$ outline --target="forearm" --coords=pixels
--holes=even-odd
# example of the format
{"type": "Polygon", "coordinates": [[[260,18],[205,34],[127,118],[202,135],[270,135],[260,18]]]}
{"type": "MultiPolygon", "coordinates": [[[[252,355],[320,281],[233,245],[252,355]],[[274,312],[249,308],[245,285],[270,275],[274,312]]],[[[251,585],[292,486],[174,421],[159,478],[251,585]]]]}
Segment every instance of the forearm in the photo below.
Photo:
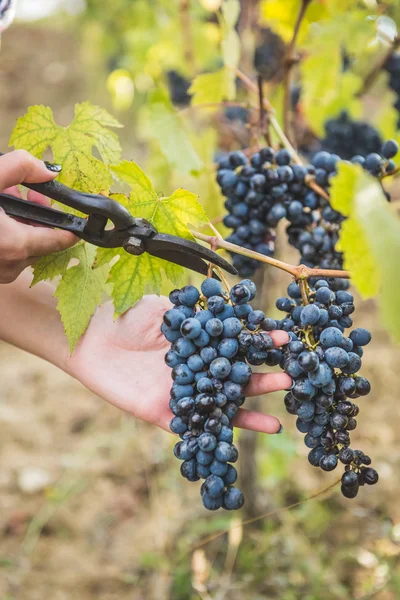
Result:
{"type": "Polygon", "coordinates": [[[29,288],[32,278],[31,272],[25,270],[14,283],[0,285],[0,339],[42,358],[52,363],[63,370],[67,370],[69,354],[67,341],[59,314],[56,309],[56,301],[53,297],[54,289],[49,283],[40,283],[33,288],[29,288]]]}

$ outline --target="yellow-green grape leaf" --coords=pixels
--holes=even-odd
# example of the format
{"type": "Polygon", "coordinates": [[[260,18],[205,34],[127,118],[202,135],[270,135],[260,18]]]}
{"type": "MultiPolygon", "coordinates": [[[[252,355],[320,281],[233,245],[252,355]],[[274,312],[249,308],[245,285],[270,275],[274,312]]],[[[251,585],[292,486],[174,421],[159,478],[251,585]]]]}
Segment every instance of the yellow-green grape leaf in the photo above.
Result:
{"type": "Polygon", "coordinates": [[[400,317],[398,309],[400,301],[400,287],[396,285],[399,274],[398,257],[400,253],[400,220],[388,202],[379,183],[370,175],[366,173],[357,165],[340,164],[338,176],[333,179],[331,190],[331,205],[348,217],[343,225],[338,247],[344,254],[344,267],[351,272],[353,282],[364,297],[375,296],[380,288],[380,303],[383,321],[386,328],[396,340],[400,342],[400,317]]]}
{"type": "Polygon", "coordinates": [[[228,67],[237,68],[239,64],[241,51],[240,38],[235,30],[230,30],[222,41],[221,43],[222,49],[222,53],[224,64],[228,67]]]}
{"type": "MultiPolygon", "coordinates": [[[[119,180],[129,185],[132,196],[140,197],[143,201],[154,202],[154,200],[157,196],[151,181],[145,174],[141,168],[136,163],[129,161],[122,161],[120,164],[111,166],[113,172],[119,180]]],[[[117,200],[122,200],[122,197],[117,198],[115,194],[111,197],[117,200]]]]}
{"type": "Polygon", "coordinates": [[[369,175],[362,172],[355,201],[358,220],[364,231],[369,244],[370,250],[379,268],[381,284],[380,304],[383,322],[388,331],[396,341],[400,342],[400,315],[398,309],[400,305],[400,287],[396,283],[399,277],[399,269],[398,258],[400,254],[400,221],[397,214],[388,202],[378,182],[369,175]]]}
{"type": "Polygon", "coordinates": [[[224,0],[224,1],[221,7],[221,12],[225,23],[228,29],[234,29],[239,17],[241,8],[239,0],[224,0]]]}
{"type": "Polygon", "coordinates": [[[75,131],[79,131],[92,137],[101,155],[104,162],[108,164],[115,163],[118,161],[121,155],[121,148],[117,134],[109,130],[109,128],[121,128],[122,126],[116,119],[105,110],[100,107],[92,105],[89,101],[76,105],[75,118],[71,126],[75,131]]]}
{"type": "Polygon", "coordinates": [[[302,108],[309,124],[317,135],[324,136],[324,124],[328,118],[337,117],[343,109],[355,119],[362,114],[362,102],[354,96],[362,84],[361,77],[351,72],[342,73],[341,66],[342,59],[340,47],[335,44],[326,43],[326,47],[310,55],[304,62],[302,66],[302,108]]]}
{"type": "Polygon", "coordinates": [[[379,268],[374,257],[371,253],[369,242],[363,228],[356,217],[350,216],[342,225],[339,242],[336,247],[337,250],[344,253],[344,269],[351,272],[353,282],[364,299],[374,297],[378,294],[380,287],[380,275],[379,268]]]}
{"type": "Polygon", "coordinates": [[[91,193],[108,192],[112,183],[111,175],[106,163],[118,162],[121,151],[117,135],[108,128],[121,126],[116,120],[103,109],[92,105],[88,102],[75,105],[75,116],[71,124],[66,127],[59,126],[55,123],[51,109],[41,106],[30,107],[25,115],[19,119],[10,139],[9,143],[17,149],[25,149],[40,158],[49,147],[52,151],[54,161],[62,165],[63,169],[58,178],[61,183],[82,191],[91,193]],[[104,162],[96,158],[92,153],[95,146],[102,155],[104,162]]]}
{"type": "Polygon", "coordinates": [[[36,157],[41,158],[46,149],[50,147],[62,130],[55,122],[51,108],[39,105],[29,107],[25,115],[19,118],[9,141],[9,146],[13,146],[16,149],[23,149],[27,150],[36,157]]]}
{"type": "Polygon", "coordinates": [[[77,343],[86,330],[91,319],[96,309],[100,304],[110,269],[110,264],[105,264],[97,268],[93,268],[97,248],[87,243],[78,246],[79,251],[75,257],[80,261],[76,266],[72,266],[64,272],[54,294],[58,298],[57,308],[60,313],[71,352],[72,353],[77,343]]]}
{"type": "Polygon", "coordinates": [[[192,96],[191,102],[193,106],[209,103],[219,103],[226,99],[231,101],[235,96],[235,89],[232,90],[232,73],[228,68],[223,68],[213,73],[206,73],[198,75],[193,81],[189,91],[192,96]]]}
{"type": "Polygon", "coordinates": [[[357,165],[349,165],[345,163],[340,163],[338,169],[338,174],[333,178],[330,190],[330,203],[332,207],[346,217],[350,216],[353,206],[354,198],[357,186],[357,180],[361,172],[361,168],[357,165]]]}
{"type": "Polygon", "coordinates": [[[171,166],[175,168],[178,172],[185,173],[198,172],[202,169],[203,164],[190,141],[186,129],[185,124],[182,118],[170,103],[166,95],[160,90],[149,97],[149,110],[147,126],[149,136],[158,141],[161,150],[171,166]]]}
{"type": "Polygon", "coordinates": [[[374,113],[372,123],[379,131],[383,140],[394,139],[398,141],[400,140],[400,133],[397,126],[398,118],[398,112],[394,105],[398,96],[389,88],[389,77],[387,72],[381,72],[376,81],[372,90],[373,99],[376,100],[377,108],[376,112],[374,113]]]}
{"type": "Polygon", "coordinates": [[[50,281],[59,276],[64,274],[67,269],[70,262],[73,258],[78,258],[82,255],[80,246],[84,243],[82,242],[68,249],[50,254],[41,258],[34,264],[33,271],[34,276],[30,287],[32,287],[41,281],[50,281]]]}
{"type": "Polygon", "coordinates": [[[113,284],[112,296],[114,301],[115,315],[119,316],[128,310],[133,306],[142,298],[145,293],[160,295],[163,280],[162,275],[162,271],[164,271],[169,281],[176,286],[180,285],[183,279],[184,273],[183,268],[145,253],[140,256],[136,257],[126,254],[119,254],[119,259],[111,269],[110,274],[111,281],[113,284]]]}
{"type": "Polygon", "coordinates": [[[241,53],[241,44],[240,39],[235,27],[240,14],[240,4],[239,0],[225,0],[221,6],[222,36],[221,45],[223,62],[227,70],[225,83],[226,87],[226,96],[229,100],[233,100],[236,96],[236,79],[235,70],[239,65],[241,53]]]}
{"type": "Polygon", "coordinates": [[[361,166],[340,164],[338,174],[333,180],[330,192],[331,206],[347,218],[342,225],[339,242],[336,249],[344,253],[344,269],[351,271],[352,279],[361,294],[364,298],[376,296],[379,291],[380,283],[380,276],[379,269],[369,247],[369,242],[363,229],[358,219],[356,200],[359,182],[362,172],[361,166]]]}
{"type": "MultiPolygon", "coordinates": [[[[178,188],[170,197],[158,197],[151,182],[136,163],[126,161],[112,168],[113,172],[121,182],[128,184],[132,188],[129,198],[123,195],[113,196],[120,202],[135,216],[144,218],[154,225],[160,233],[166,233],[189,239],[194,239],[187,226],[188,222],[196,228],[209,222],[208,218],[203,208],[193,193],[178,188]]],[[[179,285],[184,274],[184,268],[145,253],[138,258],[118,249],[98,249],[97,264],[101,265],[116,260],[110,271],[110,281],[113,285],[113,296],[116,315],[120,315],[134,305],[146,292],[159,294],[162,288],[163,282],[162,270],[173,285],[179,285]]]]}
{"type": "MultiPolygon", "coordinates": [[[[263,0],[261,4],[261,14],[264,24],[273,28],[286,42],[290,41],[293,35],[294,27],[302,4],[302,0],[263,0]]],[[[332,20],[335,16],[344,13],[348,14],[351,8],[356,9],[359,4],[358,0],[336,0],[333,2],[330,0],[315,0],[309,3],[302,21],[298,37],[298,41],[301,45],[306,38],[310,28],[310,24],[316,22],[320,23],[325,20],[332,20]]]]}

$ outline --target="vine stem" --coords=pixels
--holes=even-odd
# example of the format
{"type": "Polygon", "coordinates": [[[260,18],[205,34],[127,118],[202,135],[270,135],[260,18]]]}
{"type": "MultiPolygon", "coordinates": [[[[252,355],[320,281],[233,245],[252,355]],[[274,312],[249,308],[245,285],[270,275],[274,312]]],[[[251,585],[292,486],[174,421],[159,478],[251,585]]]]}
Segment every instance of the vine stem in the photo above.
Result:
{"type": "Polygon", "coordinates": [[[180,0],[179,11],[180,15],[181,27],[183,41],[184,55],[188,65],[193,72],[195,72],[195,60],[193,48],[193,41],[191,21],[190,8],[191,0],[180,0]]]}
{"type": "MultiPolygon", "coordinates": [[[[327,487],[319,491],[304,499],[273,511],[263,514],[257,517],[252,518],[239,523],[236,527],[242,527],[253,523],[266,518],[274,516],[280,513],[294,508],[307,502],[320,497],[330,491],[338,485],[342,481],[339,479],[327,487]]],[[[232,530],[235,526],[231,527],[227,530],[225,530],[215,534],[209,536],[200,543],[193,547],[192,550],[196,550],[204,546],[210,542],[218,538],[232,530]]]]}
{"type": "Polygon", "coordinates": [[[224,101],[219,102],[210,102],[195,104],[190,104],[189,106],[182,108],[178,111],[181,114],[198,109],[214,108],[229,107],[235,107],[246,108],[247,110],[251,110],[255,112],[259,110],[254,106],[248,106],[246,103],[242,102],[224,101]]]}
{"type": "Polygon", "coordinates": [[[238,254],[252,258],[258,261],[278,268],[292,275],[296,280],[307,279],[311,277],[317,277],[340,278],[349,279],[351,276],[348,271],[310,268],[304,265],[294,266],[274,258],[263,255],[259,253],[228,242],[225,240],[215,236],[210,236],[197,231],[191,230],[192,235],[197,239],[207,243],[214,249],[225,249],[232,253],[238,254]]]}
{"type": "Polygon", "coordinates": [[[302,278],[299,283],[300,290],[304,306],[309,304],[308,289],[307,279],[302,278]]]}
{"type": "Polygon", "coordinates": [[[283,117],[284,131],[289,140],[291,139],[290,104],[290,91],[292,70],[297,61],[295,54],[296,44],[301,25],[308,7],[312,0],[302,0],[295,24],[292,38],[288,46],[285,59],[283,84],[284,92],[283,117]]]}
{"type": "MultiPolygon", "coordinates": [[[[300,157],[281,127],[275,116],[275,111],[268,99],[264,96],[263,100],[264,106],[266,110],[270,125],[274,130],[281,142],[283,146],[289,150],[295,163],[299,165],[304,165],[300,157]]],[[[246,87],[254,93],[258,94],[258,87],[252,82],[250,78],[239,70],[235,68],[235,74],[244,83],[246,87]]],[[[314,190],[328,201],[330,200],[329,195],[315,182],[314,178],[310,176],[306,181],[307,186],[314,190]]]]}
{"type": "Polygon", "coordinates": [[[392,42],[388,50],[375,65],[373,65],[371,69],[367,74],[360,89],[356,94],[357,99],[361,97],[371,88],[379,74],[389,60],[400,45],[400,36],[397,36],[392,42]]]}

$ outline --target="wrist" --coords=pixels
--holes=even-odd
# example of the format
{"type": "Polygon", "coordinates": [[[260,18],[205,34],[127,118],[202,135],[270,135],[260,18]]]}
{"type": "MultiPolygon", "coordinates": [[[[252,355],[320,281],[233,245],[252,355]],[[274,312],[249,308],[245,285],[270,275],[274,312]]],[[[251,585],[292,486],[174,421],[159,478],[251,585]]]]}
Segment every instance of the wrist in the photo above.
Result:
{"type": "Polygon", "coordinates": [[[0,285],[0,339],[42,358],[53,364],[62,370],[67,371],[69,354],[68,345],[61,320],[56,307],[56,300],[53,296],[54,289],[49,283],[40,283],[30,289],[32,277],[31,271],[26,270],[14,283],[0,285]]]}

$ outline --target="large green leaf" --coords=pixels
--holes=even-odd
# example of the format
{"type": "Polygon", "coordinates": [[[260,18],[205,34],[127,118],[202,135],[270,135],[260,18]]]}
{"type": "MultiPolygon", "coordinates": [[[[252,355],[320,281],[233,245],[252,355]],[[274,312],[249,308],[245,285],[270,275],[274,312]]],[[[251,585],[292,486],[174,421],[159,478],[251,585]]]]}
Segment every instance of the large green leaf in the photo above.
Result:
{"type": "Polygon", "coordinates": [[[70,262],[74,258],[79,260],[82,251],[80,247],[83,243],[82,241],[78,244],[65,250],[47,255],[43,257],[34,264],[33,271],[34,275],[31,286],[35,285],[41,281],[50,281],[65,273],[70,262]]]}
{"type": "Polygon", "coordinates": [[[188,93],[194,95],[191,102],[193,106],[200,104],[211,103],[219,103],[225,99],[232,100],[235,96],[235,92],[234,85],[232,91],[232,71],[226,68],[223,68],[213,73],[207,73],[198,75],[193,81],[188,93]]]}
{"type": "Polygon", "coordinates": [[[89,244],[81,244],[76,247],[75,257],[79,260],[78,264],[67,269],[63,274],[54,294],[58,300],[57,304],[68,340],[71,353],[82,335],[86,330],[92,316],[101,302],[110,269],[110,264],[105,264],[97,268],[93,267],[97,249],[89,244]]]}
{"type": "Polygon", "coordinates": [[[48,147],[52,150],[54,161],[61,164],[63,169],[58,178],[60,182],[79,190],[95,193],[109,191],[112,181],[111,175],[106,163],[116,162],[120,159],[121,148],[116,134],[108,129],[112,127],[121,127],[117,120],[102,109],[87,102],[75,105],[75,118],[68,127],[60,127],[55,123],[51,109],[43,106],[31,106],[25,115],[19,119],[10,139],[9,144],[18,149],[24,149],[41,158],[48,147]],[[94,147],[97,147],[104,161],[97,159],[92,152],[94,147]]]}
{"type": "MultiPolygon", "coordinates": [[[[156,193],[151,182],[145,175],[138,165],[132,162],[126,161],[111,169],[121,182],[128,184],[132,188],[129,198],[120,194],[114,197],[120,202],[124,204],[133,215],[145,218],[156,227],[159,232],[166,233],[189,239],[194,239],[186,225],[200,226],[206,224],[208,220],[206,213],[194,194],[178,188],[170,197],[159,197],[156,193]]],[[[113,296],[116,315],[121,314],[134,305],[146,292],[159,294],[163,282],[162,271],[175,286],[181,282],[184,273],[184,269],[176,265],[146,254],[136,257],[123,252],[119,249],[98,249],[98,264],[102,265],[117,260],[110,270],[110,281],[113,285],[113,296]]]]}
{"type": "Polygon", "coordinates": [[[400,287],[396,285],[399,276],[398,257],[400,253],[400,220],[388,202],[379,183],[371,176],[365,173],[360,166],[342,163],[339,167],[339,172],[333,181],[331,191],[331,205],[347,217],[342,227],[338,249],[344,253],[344,265],[351,273],[353,282],[364,297],[375,296],[380,289],[380,301],[383,321],[390,334],[400,342],[400,287]]]}
{"type": "Polygon", "coordinates": [[[148,113],[147,132],[150,138],[156,139],[159,143],[162,152],[171,166],[175,168],[178,172],[185,173],[197,172],[201,170],[203,166],[201,161],[189,139],[185,124],[182,118],[176,111],[170,103],[165,93],[161,90],[158,90],[149,97],[148,113]]]}

